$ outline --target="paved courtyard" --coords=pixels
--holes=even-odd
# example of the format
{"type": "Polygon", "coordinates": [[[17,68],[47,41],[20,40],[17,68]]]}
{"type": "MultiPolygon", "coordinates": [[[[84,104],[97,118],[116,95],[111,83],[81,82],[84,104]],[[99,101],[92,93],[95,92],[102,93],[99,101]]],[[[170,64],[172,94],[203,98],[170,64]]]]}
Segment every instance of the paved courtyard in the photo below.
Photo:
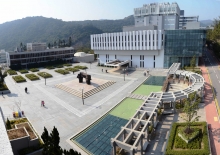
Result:
{"type": "MultiPolygon", "coordinates": [[[[62,75],[52,70],[44,69],[40,69],[53,75],[53,78],[47,79],[46,84],[43,78],[37,81],[31,81],[26,78],[27,82],[18,84],[14,82],[11,76],[7,76],[5,80],[12,94],[5,95],[0,97],[0,106],[1,106],[5,117],[12,119],[12,115],[13,111],[17,111],[19,108],[24,111],[25,115],[29,119],[39,135],[42,134],[44,126],[50,131],[52,130],[53,126],[57,127],[60,135],[60,144],[62,148],[69,149],[73,147],[67,142],[70,138],[92,123],[121,101],[124,97],[129,96],[131,92],[139,86],[147,77],[142,74],[146,70],[138,69],[135,71],[130,71],[128,75],[125,75],[125,82],[124,79],[124,74],[116,73],[113,74],[102,72],[102,68],[105,70],[110,68],[97,67],[95,62],[91,66],[88,64],[73,64],[76,65],[85,65],[90,69],[86,69],[87,73],[91,75],[94,80],[90,81],[96,83],[98,79],[101,85],[107,81],[115,81],[116,83],[85,99],[85,105],[82,104],[82,99],[66,92],[56,87],[57,84],[64,83],[70,86],[69,82],[72,81],[78,82],[77,76],[78,72],[73,74],[62,75]],[[41,101],[45,100],[45,108],[41,107],[41,101]],[[29,90],[27,95],[24,90],[26,86],[29,90]]],[[[176,114],[163,117],[163,121],[159,123],[155,133],[155,137],[147,149],[147,154],[164,154],[172,122],[181,121],[181,114],[177,113],[176,114]]],[[[157,69],[155,70],[150,70],[150,75],[163,76],[167,74],[167,70],[157,69]]],[[[199,121],[205,121],[205,117],[204,104],[200,104],[200,109],[198,115],[202,116],[199,121]]],[[[80,85],[76,84],[75,89],[80,89],[80,85]]]]}

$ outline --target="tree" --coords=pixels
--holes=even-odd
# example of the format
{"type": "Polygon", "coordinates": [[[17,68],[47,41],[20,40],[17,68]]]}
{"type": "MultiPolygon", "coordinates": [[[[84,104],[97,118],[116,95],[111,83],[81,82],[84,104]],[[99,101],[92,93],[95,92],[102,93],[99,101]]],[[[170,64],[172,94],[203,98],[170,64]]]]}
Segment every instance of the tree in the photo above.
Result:
{"type": "Polygon", "coordinates": [[[8,118],[7,117],[6,128],[7,130],[12,129],[11,124],[8,118]]]}
{"type": "Polygon", "coordinates": [[[55,48],[57,45],[55,40],[54,45],[55,48]]]}
{"type": "Polygon", "coordinates": [[[6,71],[3,75],[2,70],[0,70],[0,84],[3,84],[4,83],[4,79],[7,75],[7,73],[6,71]]]}
{"type": "Polygon", "coordinates": [[[58,45],[59,49],[61,46],[61,40],[59,38],[58,45]]]}
{"type": "Polygon", "coordinates": [[[188,98],[188,99],[185,100],[183,112],[186,114],[182,117],[186,122],[187,126],[185,130],[185,133],[188,134],[192,133],[194,131],[190,128],[191,126],[194,122],[198,121],[200,116],[197,116],[197,112],[199,108],[198,105],[200,102],[200,100],[195,98],[197,98],[197,95],[195,91],[194,93],[190,94],[188,98]]]}
{"type": "Polygon", "coordinates": [[[69,47],[71,47],[72,43],[72,39],[73,38],[69,37],[69,47]]]}
{"type": "Polygon", "coordinates": [[[51,46],[49,42],[48,45],[49,50],[51,46]]]}
{"type": "Polygon", "coordinates": [[[190,66],[193,68],[193,72],[196,65],[196,59],[195,54],[190,61],[190,66]]]}
{"type": "Polygon", "coordinates": [[[68,151],[64,149],[64,151],[59,145],[60,140],[59,133],[56,127],[55,126],[50,134],[49,134],[46,128],[44,126],[44,131],[41,136],[42,140],[44,141],[43,148],[43,155],[63,155],[61,154],[68,155],[82,155],[76,151],[75,151],[72,149],[71,149],[68,151]]]}
{"type": "Polygon", "coordinates": [[[42,151],[43,155],[46,155],[50,153],[50,140],[51,142],[50,137],[46,128],[44,126],[44,131],[41,136],[41,137],[44,142],[43,149],[43,153],[42,151]]]}
{"type": "Polygon", "coordinates": [[[63,47],[65,47],[65,40],[63,40],[63,47]]]}

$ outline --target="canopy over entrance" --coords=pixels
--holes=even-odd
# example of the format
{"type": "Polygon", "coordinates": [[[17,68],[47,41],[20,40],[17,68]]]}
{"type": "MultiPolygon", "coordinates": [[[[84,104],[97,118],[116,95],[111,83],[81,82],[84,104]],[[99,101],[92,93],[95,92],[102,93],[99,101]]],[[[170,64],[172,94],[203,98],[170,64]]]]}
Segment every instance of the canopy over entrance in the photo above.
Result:
{"type": "Polygon", "coordinates": [[[117,60],[115,60],[108,62],[105,63],[105,66],[110,66],[117,67],[124,66],[128,66],[130,62],[130,60],[121,61],[116,59],[117,60]]]}

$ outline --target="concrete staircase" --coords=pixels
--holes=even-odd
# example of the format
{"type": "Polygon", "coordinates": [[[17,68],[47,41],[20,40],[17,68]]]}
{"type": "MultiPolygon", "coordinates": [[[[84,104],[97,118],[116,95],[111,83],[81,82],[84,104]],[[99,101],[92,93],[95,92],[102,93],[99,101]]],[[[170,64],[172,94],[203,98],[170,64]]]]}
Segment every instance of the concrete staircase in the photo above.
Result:
{"type": "MultiPolygon", "coordinates": [[[[116,82],[114,81],[109,81],[99,86],[88,91],[84,93],[83,92],[83,97],[84,99],[90,97],[88,96],[92,96],[92,95],[97,93],[102,90],[114,84],[116,82]]],[[[80,98],[82,98],[82,92],[80,91],[78,91],[74,89],[61,84],[57,84],[59,85],[56,85],[56,87],[71,94],[76,96],[80,98]]]]}
{"type": "Polygon", "coordinates": [[[126,96],[130,98],[131,98],[144,100],[148,98],[147,96],[136,94],[130,94],[126,96]]]}

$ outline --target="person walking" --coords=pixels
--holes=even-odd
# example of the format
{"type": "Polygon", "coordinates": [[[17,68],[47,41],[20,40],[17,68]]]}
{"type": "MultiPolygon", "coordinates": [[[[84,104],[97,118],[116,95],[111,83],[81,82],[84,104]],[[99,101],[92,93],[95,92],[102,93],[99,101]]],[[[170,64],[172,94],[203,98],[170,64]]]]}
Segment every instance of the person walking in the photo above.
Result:
{"type": "Polygon", "coordinates": [[[41,101],[41,108],[43,106],[44,108],[44,101],[41,101]]]}

